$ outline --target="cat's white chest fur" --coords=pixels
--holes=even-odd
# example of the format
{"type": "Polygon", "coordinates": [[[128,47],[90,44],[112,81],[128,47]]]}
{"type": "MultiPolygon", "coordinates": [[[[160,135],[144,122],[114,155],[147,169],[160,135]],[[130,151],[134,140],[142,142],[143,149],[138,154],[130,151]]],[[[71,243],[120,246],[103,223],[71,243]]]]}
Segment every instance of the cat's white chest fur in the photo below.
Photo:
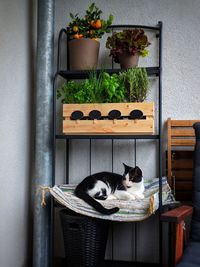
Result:
{"type": "Polygon", "coordinates": [[[143,179],[141,182],[137,183],[133,183],[131,187],[127,188],[127,192],[134,196],[137,199],[143,199],[144,197],[144,188],[143,179]]]}

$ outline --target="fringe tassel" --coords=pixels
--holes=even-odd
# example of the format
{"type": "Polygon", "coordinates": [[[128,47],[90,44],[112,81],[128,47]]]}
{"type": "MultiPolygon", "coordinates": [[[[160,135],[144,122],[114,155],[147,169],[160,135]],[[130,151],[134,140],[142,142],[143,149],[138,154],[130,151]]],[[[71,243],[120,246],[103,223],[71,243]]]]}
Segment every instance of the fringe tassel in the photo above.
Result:
{"type": "Polygon", "coordinates": [[[154,203],[154,196],[152,195],[149,200],[149,203],[148,214],[152,214],[153,213],[154,203]]]}
{"type": "Polygon", "coordinates": [[[46,186],[39,186],[39,187],[41,191],[41,206],[44,208],[46,205],[45,196],[47,191],[48,193],[50,189],[50,187],[46,186]]]}

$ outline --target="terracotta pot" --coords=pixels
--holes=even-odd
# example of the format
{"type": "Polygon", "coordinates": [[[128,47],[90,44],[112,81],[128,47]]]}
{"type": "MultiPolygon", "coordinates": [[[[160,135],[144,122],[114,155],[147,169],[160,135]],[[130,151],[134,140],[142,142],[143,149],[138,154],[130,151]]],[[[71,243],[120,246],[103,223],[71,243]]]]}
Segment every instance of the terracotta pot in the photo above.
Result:
{"type": "Polygon", "coordinates": [[[100,45],[99,41],[94,40],[87,38],[84,38],[80,39],[74,39],[69,41],[69,58],[70,70],[81,70],[92,69],[96,69],[98,61],[99,49],[100,45]]]}
{"type": "Polygon", "coordinates": [[[129,51],[124,51],[122,55],[121,53],[119,56],[119,60],[121,68],[121,69],[125,69],[129,68],[136,67],[138,66],[139,56],[137,52],[135,55],[131,55],[131,54],[127,52],[129,51]]]}

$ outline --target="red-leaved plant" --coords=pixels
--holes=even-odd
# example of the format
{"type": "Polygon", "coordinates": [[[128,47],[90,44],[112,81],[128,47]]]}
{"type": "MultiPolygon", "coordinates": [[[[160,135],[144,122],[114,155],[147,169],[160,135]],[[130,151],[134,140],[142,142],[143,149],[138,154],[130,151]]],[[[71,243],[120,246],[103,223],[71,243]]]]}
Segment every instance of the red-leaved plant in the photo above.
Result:
{"type": "Polygon", "coordinates": [[[127,52],[131,54],[131,55],[135,55],[137,52],[139,56],[143,56],[144,57],[148,55],[149,51],[145,49],[150,45],[148,38],[145,34],[143,29],[127,29],[120,32],[114,32],[113,35],[107,38],[106,47],[106,48],[110,49],[110,54],[113,58],[116,63],[119,63],[119,55],[125,52],[127,52]]]}

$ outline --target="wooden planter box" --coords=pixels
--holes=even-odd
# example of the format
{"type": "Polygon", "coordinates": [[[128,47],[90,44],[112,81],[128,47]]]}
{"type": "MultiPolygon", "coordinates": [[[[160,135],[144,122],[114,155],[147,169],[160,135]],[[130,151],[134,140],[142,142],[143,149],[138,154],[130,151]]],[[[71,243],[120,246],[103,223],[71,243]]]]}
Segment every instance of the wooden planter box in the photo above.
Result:
{"type": "Polygon", "coordinates": [[[73,134],[77,135],[80,134],[88,135],[93,134],[131,134],[142,134],[142,135],[154,133],[154,103],[112,103],[90,104],[63,104],[63,134],[73,134]],[[109,119],[108,115],[111,110],[119,110],[121,113],[121,117],[118,119],[109,119]],[[89,113],[93,110],[97,110],[101,112],[101,119],[89,119],[89,113]],[[133,119],[129,117],[130,113],[134,110],[141,111],[144,115],[139,119],[133,119]],[[85,116],[81,119],[75,120],[71,118],[73,111],[81,111],[85,116]]]}

